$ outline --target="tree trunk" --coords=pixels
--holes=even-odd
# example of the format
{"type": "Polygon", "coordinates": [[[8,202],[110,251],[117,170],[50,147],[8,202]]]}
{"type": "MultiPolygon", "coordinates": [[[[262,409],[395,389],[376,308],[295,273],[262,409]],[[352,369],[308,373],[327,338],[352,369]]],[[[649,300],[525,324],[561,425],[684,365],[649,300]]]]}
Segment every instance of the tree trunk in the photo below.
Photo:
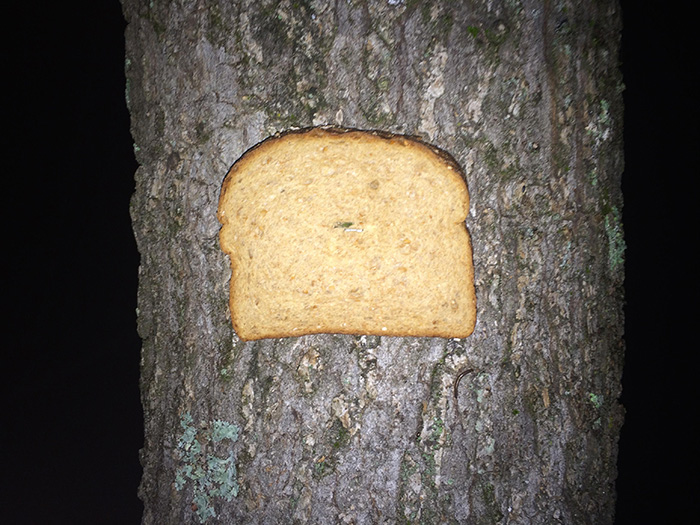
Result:
{"type": "Polygon", "coordinates": [[[131,214],[141,258],[137,327],[143,340],[141,388],[145,419],[144,473],[139,493],[145,504],[144,523],[596,523],[614,522],[617,440],[624,411],[618,402],[623,358],[623,239],[621,226],[622,108],[618,58],[621,14],[616,0],[373,1],[369,0],[305,1],[123,0],[127,26],[127,94],[138,166],[131,214]],[[451,153],[465,169],[472,201],[467,224],[473,241],[477,296],[477,326],[468,339],[414,338],[320,335],[242,343],[233,331],[228,310],[229,261],[219,248],[216,210],[221,183],[231,164],[248,148],[277,131],[323,123],[417,135],[451,153]]]}

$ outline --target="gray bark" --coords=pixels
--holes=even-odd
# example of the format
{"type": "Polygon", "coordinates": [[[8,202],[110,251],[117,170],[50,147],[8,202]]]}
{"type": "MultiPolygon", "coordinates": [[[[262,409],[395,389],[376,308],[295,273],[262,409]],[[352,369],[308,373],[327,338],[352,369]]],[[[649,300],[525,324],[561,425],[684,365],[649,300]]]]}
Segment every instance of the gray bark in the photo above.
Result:
{"type": "Polygon", "coordinates": [[[133,224],[141,257],[137,328],[143,340],[141,387],[145,418],[144,473],[139,493],[145,505],[143,523],[567,523],[613,523],[617,441],[624,411],[618,402],[622,365],[623,238],[621,222],[622,123],[621,78],[618,68],[620,11],[616,0],[312,1],[122,0],[127,21],[127,95],[138,166],[132,209],[133,224]],[[466,171],[472,201],[468,224],[474,248],[478,316],[475,334],[464,340],[323,335],[243,343],[232,330],[228,308],[229,261],[218,247],[216,209],[221,182],[232,163],[247,149],[278,130],[324,123],[418,135],[453,154],[466,171]]]}

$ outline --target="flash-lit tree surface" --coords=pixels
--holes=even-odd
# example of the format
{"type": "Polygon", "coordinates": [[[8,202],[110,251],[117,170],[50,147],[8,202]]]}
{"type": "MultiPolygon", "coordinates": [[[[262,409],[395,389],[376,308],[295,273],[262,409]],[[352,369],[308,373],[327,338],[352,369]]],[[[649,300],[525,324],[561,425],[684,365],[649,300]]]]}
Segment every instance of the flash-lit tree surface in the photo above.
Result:
{"type": "Polygon", "coordinates": [[[127,27],[127,96],[138,163],[132,218],[140,253],[139,332],[143,340],[141,389],[145,416],[144,474],[139,493],[145,504],[144,523],[586,523],[613,523],[618,435],[624,412],[618,402],[622,366],[623,236],[621,227],[622,111],[618,62],[620,14],[616,0],[430,2],[401,1],[123,1],[127,27]],[[243,152],[267,136],[289,128],[329,124],[417,135],[451,153],[466,170],[471,199],[469,226],[474,249],[478,316],[475,334],[464,340],[323,335],[243,343],[232,330],[228,308],[229,261],[219,249],[216,210],[221,183],[229,167],[243,152]]]}

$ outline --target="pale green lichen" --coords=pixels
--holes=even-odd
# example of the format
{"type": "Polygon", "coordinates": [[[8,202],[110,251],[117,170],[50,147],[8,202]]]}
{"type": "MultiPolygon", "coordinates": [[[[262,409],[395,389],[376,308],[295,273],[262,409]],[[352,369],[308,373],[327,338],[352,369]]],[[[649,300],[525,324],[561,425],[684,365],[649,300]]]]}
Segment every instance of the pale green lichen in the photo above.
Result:
{"type": "Polygon", "coordinates": [[[586,132],[593,137],[596,146],[599,146],[603,142],[610,138],[611,134],[612,120],[610,114],[610,106],[608,101],[604,99],[600,101],[600,110],[595,119],[588,123],[586,127],[586,132]]]}
{"type": "Polygon", "coordinates": [[[588,175],[590,184],[594,187],[596,187],[598,183],[598,176],[597,171],[595,168],[590,171],[588,175]]]}
{"type": "MultiPolygon", "coordinates": [[[[603,395],[600,395],[590,392],[588,394],[588,399],[595,409],[599,411],[602,406],[604,401],[603,395]]],[[[599,417],[594,420],[592,425],[594,429],[599,429],[601,425],[602,421],[601,417],[599,417]]]]}
{"type": "Polygon", "coordinates": [[[598,409],[602,406],[603,400],[603,396],[595,394],[596,393],[588,393],[588,399],[593,406],[597,409],[598,409]]]}
{"type": "Polygon", "coordinates": [[[213,445],[227,439],[234,443],[238,438],[239,428],[234,424],[218,419],[207,425],[198,428],[194,425],[193,418],[188,412],[181,416],[180,424],[183,430],[177,446],[177,453],[182,465],[176,470],[175,487],[178,491],[183,489],[188,481],[193,482],[193,507],[201,524],[211,517],[217,517],[212,505],[212,499],[218,497],[229,501],[238,494],[239,487],[236,478],[237,474],[233,452],[229,452],[228,457],[222,458],[209,451],[213,445]]]}
{"type": "Polygon", "coordinates": [[[618,267],[624,263],[624,255],[626,248],[620,214],[618,208],[613,206],[605,216],[605,229],[608,241],[609,251],[609,266],[611,271],[615,271],[618,267]]]}

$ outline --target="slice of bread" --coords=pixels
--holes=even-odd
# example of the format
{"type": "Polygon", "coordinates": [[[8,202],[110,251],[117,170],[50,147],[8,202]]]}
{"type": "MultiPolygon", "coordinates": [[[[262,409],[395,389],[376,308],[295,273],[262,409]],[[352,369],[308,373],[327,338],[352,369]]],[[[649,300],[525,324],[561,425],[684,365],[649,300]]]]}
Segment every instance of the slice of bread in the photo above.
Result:
{"type": "Polygon", "coordinates": [[[477,320],[471,242],[465,225],[469,204],[468,190],[459,166],[450,155],[411,137],[337,128],[311,128],[273,136],[249,150],[234,164],[224,180],[218,210],[221,248],[231,260],[230,305],[233,326],[242,340],[295,336],[314,333],[331,333],[412,336],[465,337],[471,334],[477,320]]]}

